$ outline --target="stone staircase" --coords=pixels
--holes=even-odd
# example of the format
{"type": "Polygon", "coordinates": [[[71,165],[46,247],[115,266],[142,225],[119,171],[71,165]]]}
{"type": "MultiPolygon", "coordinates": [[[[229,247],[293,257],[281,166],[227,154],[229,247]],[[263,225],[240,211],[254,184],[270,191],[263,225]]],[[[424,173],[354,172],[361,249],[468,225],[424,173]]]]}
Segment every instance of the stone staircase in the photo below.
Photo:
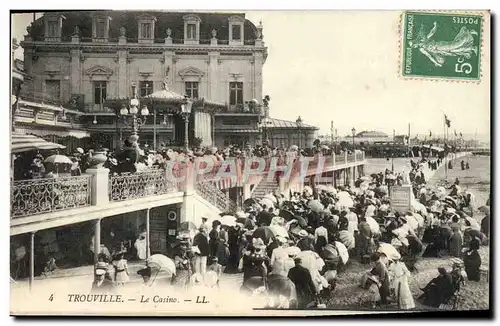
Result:
{"type": "Polygon", "coordinates": [[[235,213],[237,210],[237,204],[226,196],[227,195],[223,192],[215,185],[210,181],[205,182],[200,182],[196,184],[196,193],[205,200],[216,208],[222,212],[230,212],[235,213]]]}
{"type": "Polygon", "coordinates": [[[260,182],[253,190],[251,194],[252,199],[253,198],[260,198],[264,197],[267,193],[272,193],[279,188],[278,184],[276,180],[268,181],[266,176],[260,182]]]}

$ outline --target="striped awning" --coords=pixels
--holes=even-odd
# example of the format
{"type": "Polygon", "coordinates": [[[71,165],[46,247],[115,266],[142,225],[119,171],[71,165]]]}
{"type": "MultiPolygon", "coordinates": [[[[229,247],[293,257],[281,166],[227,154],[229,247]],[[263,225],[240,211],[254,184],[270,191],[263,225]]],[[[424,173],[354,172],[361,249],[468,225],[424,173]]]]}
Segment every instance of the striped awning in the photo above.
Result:
{"type": "Polygon", "coordinates": [[[43,139],[36,136],[26,134],[17,132],[13,132],[11,135],[11,153],[18,153],[37,149],[41,150],[56,149],[62,149],[66,148],[64,145],[58,144],[46,141],[43,139]]]}
{"type": "Polygon", "coordinates": [[[51,136],[66,137],[71,136],[80,139],[86,137],[90,137],[90,133],[87,131],[75,129],[67,130],[58,130],[44,129],[32,128],[34,129],[29,128],[17,127],[16,130],[17,132],[27,134],[33,134],[42,137],[47,136],[51,136]]]}

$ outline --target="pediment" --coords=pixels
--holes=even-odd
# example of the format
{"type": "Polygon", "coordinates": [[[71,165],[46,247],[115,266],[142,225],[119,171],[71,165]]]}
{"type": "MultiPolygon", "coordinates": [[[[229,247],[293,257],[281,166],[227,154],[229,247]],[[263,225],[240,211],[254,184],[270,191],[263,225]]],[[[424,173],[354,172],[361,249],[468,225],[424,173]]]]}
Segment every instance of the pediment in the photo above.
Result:
{"type": "Polygon", "coordinates": [[[189,21],[193,21],[200,22],[201,20],[202,19],[198,16],[194,14],[187,14],[183,16],[183,20],[186,22],[189,21]]]}
{"type": "Polygon", "coordinates": [[[204,74],[204,72],[197,68],[193,67],[189,67],[181,70],[180,70],[178,74],[182,77],[197,77],[199,78],[203,76],[204,74]]]}
{"type": "Polygon", "coordinates": [[[232,23],[245,23],[245,18],[244,18],[240,16],[232,16],[228,18],[229,22],[232,23]]]}
{"type": "Polygon", "coordinates": [[[105,76],[109,78],[113,73],[113,70],[109,68],[102,66],[97,65],[90,68],[86,71],[86,74],[89,76],[105,76]]]}

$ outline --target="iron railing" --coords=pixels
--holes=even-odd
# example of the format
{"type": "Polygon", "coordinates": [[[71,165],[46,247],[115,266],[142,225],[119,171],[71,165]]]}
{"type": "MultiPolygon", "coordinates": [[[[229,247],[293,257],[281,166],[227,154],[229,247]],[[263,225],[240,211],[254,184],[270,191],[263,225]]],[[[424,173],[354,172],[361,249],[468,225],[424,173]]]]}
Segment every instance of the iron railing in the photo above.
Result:
{"type": "Polygon", "coordinates": [[[175,183],[167,179],[166,172],[162,169],[157,170],[152,170],[128,174],[123,174],[109,177],[109,200],[113,202],[146,197],[165,194],[177,191],[177,187],[175,183]]]}
{"type": "Polygon", "coordinates": [[[199,195],[217,208],[222,212],[231,212],[235,213],[237,210],[237,204],[226,196],[226,194],[220,190],[218,188],[213,182],[209,181],[205,182],[196,182],[196,191],[199,195]]]}
{"type": "Polygon", "coordinates": [[[63,177],[43,179],[37,179],[14,181],[11,190],[11,218],[21,217],[81,207],[90,206],[91,182],[91,176],[73,176],[69,177],[63,177]]]}

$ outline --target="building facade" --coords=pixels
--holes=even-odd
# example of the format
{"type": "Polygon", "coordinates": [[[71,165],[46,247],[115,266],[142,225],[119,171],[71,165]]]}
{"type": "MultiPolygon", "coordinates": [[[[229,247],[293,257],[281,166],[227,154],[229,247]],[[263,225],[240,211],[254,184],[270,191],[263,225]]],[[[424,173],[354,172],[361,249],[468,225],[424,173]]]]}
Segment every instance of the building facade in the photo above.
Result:
{"type": "MultiPolygon", "coordinates": [[[[128,131],[127,126],[121,123],[115,108],[107,106],[106,99],[133,98],[132,89],[136,89],[138,97],[143,97],[161,90],[166,83],[171,91],[207,103],[218,103],[223,110],[210,112],[210,131],[194,126],[199,118],[191,119],[192,139],[196,137],[202,138],[202,144],[222,146],[234,139],[232,130],[239,129],[243,140],[255,144],[258,140],[260,113],[251,103],[259,103],[262,98],[262,69],[267,56],[267,50],[262,39],[263,25],[256,26],[242,14],[112,11],[100,12],[50,12],[33,22],[27,29],[28,33],[21,45],[24,49],[24,64],[26,72],[33,79],[24,91],[29,94],[42,94],[59,102],[62,106],[79,112],[77,122],[82,124],[92,133],[98,134],[103,147],[114,148],[120,145],[121,133],[128,131]],[[247,125],[241,129],[241,116],[247,125]],[[213,137],[206,136],[211,130],[213,137]]],[[[174,113],[160,114],[149,108],[151,113],[141,131],[141,140],[150,144],[156,139],[156,145],[182,141],[183,134],[177,130],[180,123],[174,113]]]]}

